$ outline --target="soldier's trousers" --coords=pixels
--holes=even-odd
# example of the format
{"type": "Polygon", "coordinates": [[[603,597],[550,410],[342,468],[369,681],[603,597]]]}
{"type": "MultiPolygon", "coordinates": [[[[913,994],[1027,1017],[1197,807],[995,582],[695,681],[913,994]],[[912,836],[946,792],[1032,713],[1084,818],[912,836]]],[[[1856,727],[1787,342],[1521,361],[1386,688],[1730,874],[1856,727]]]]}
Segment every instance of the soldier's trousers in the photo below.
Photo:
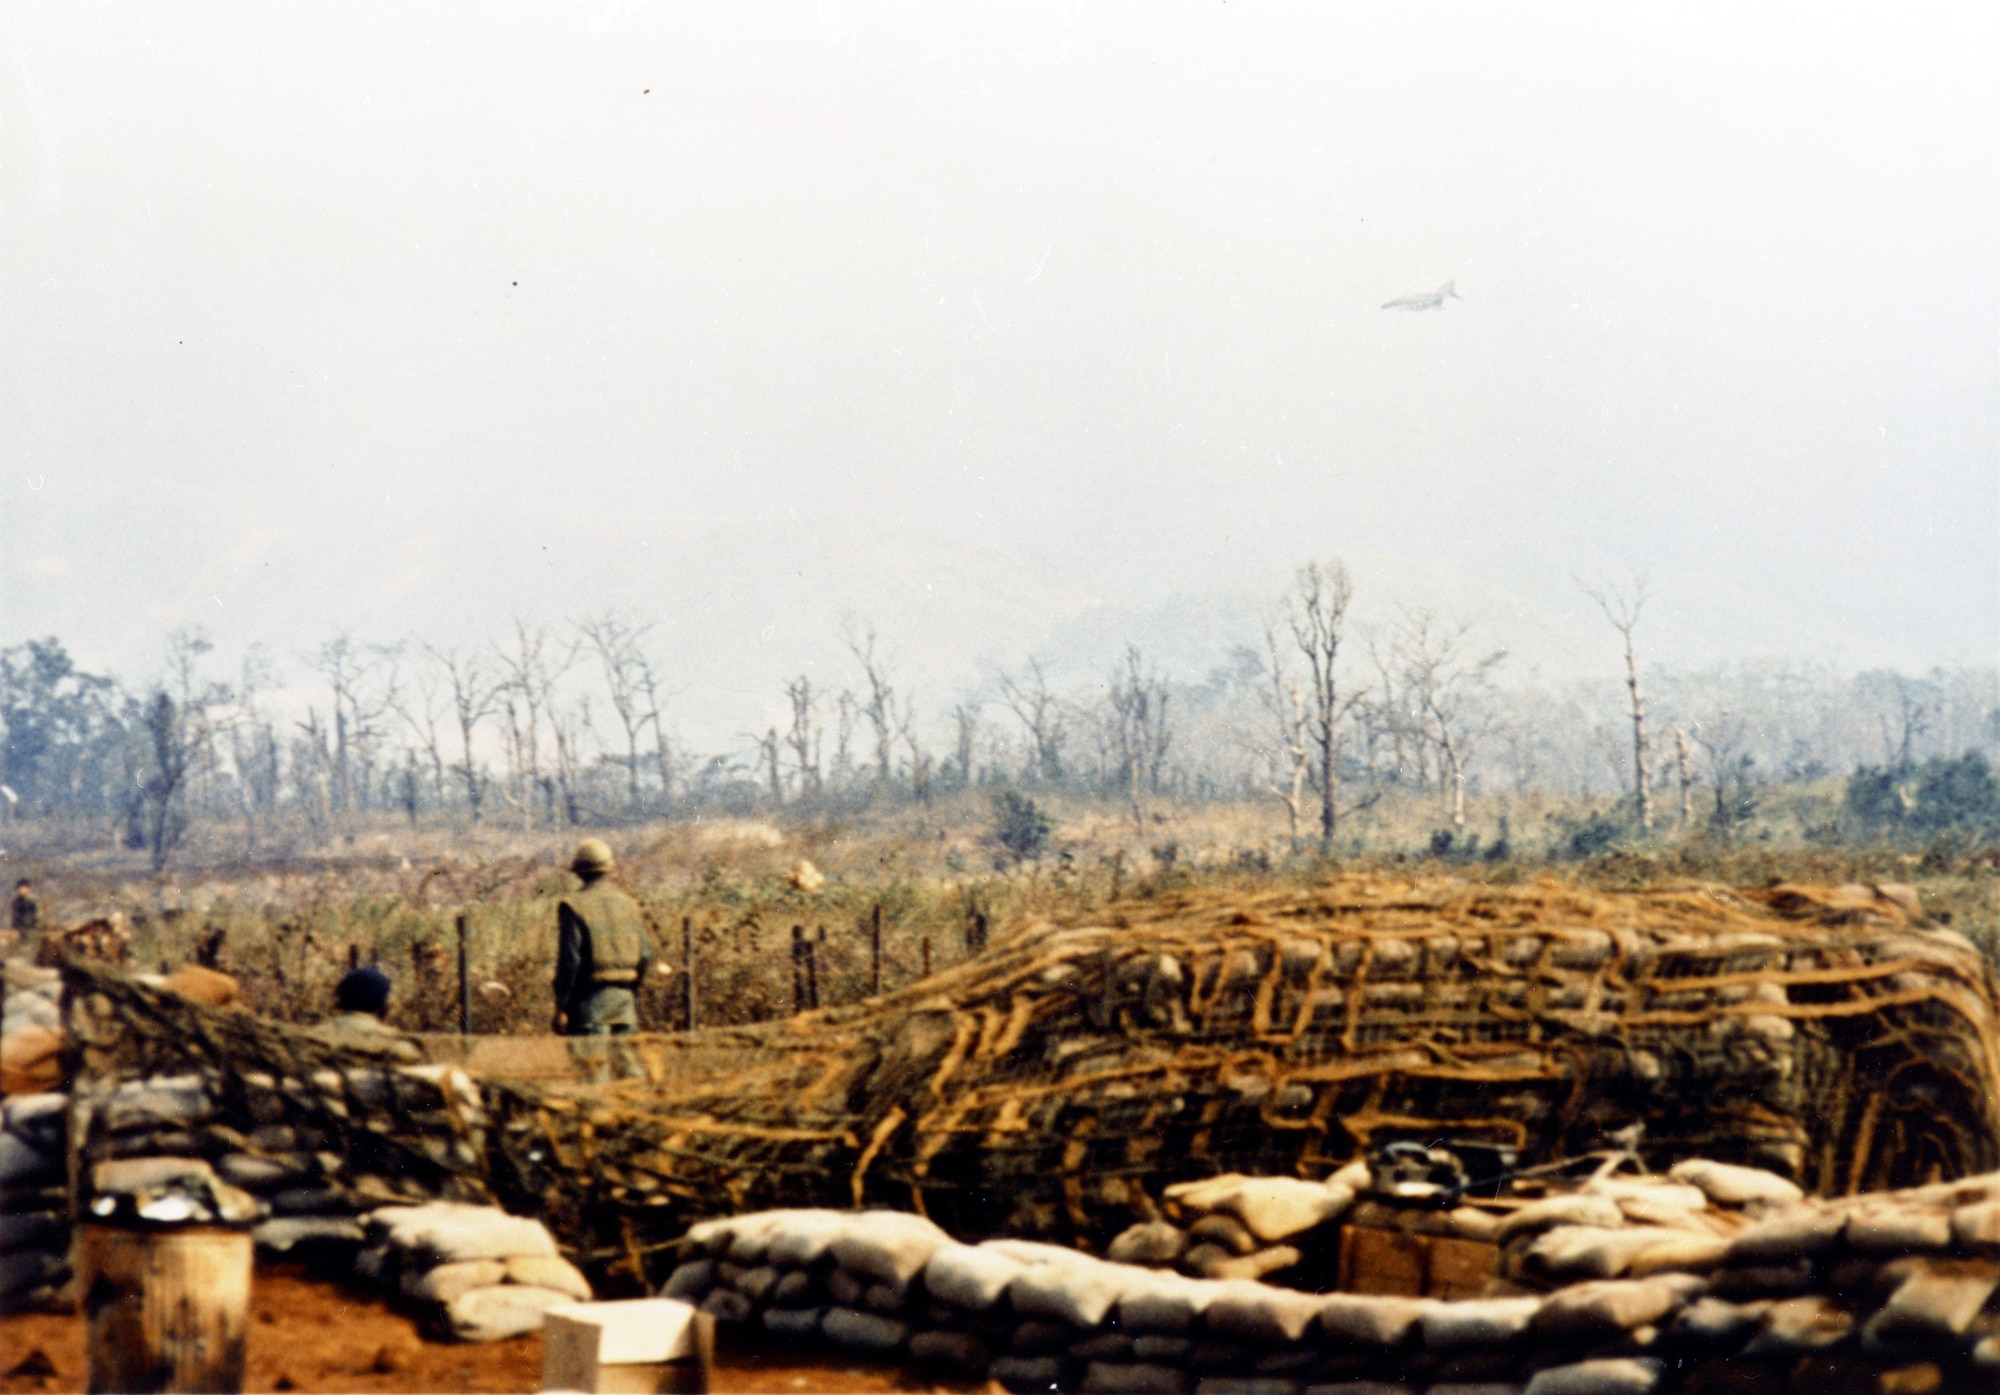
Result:
{"type": "Polygon", "coordinates": [[[636,994],[630,988],[603,985],[576,1001],[568,1013],[568,1035],[583,1036],[631,1034],[638,1030],[636,994]]]}

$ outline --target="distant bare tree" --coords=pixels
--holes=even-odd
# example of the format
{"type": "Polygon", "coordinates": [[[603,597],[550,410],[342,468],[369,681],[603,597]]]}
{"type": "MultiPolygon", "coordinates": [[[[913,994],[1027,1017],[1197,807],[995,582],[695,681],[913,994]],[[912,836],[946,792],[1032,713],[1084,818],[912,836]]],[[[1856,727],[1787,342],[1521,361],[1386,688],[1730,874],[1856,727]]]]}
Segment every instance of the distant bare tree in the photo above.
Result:
{"type": "Polygon", "coordinates": [[[784,790],[780,760],[781,744],[777,728],[773,725],[757,742],[767,776],[769,793],[773,805],[781,805],[784,799],[784,790]]]}
{"type": "Polygon", "coordinates": [[[553,794],[541,768],[541,731],[553,705],[553,687],[574,662],[578,652],[573,648],[566,650],[552,642],[545,628],[529,626],[517,618],[511,648],[495,647],[504,675],[498,687],[498,704],[507,724],[507,742],[514,801],[520,810],[524,829],[532,825],[534,796],[542,792],[553,807],[553,794]]]}
{"type": "Polygon", "coordinates": [[[253,857],[258,849],[260,825],[275,815],[281,788],[280,754],[274,725],[258,704],[258,695],[271,681],[268,653],[254,644],[243,660],[241,680],[237,687],[236,711],[228,726],[231,763],[236,773],[239,800],[244,820],[244,856],[253,857]]]}
{"type": "Polygon", "coordinates": [[[1629,586],[1621,588],[1603,584],[1577,583],[1596,604],[1620,635],[1623,642],[1632,729],[1633,768],[1638,821],[1641,829],[1650,830],[1652,823],[1649,752],[1645,724],[1645,704],[1639,681],[1634,634],[1647,598],[1647,587],[1644,577],[1634,577],[1629,586]]]}
{"type": "Polygon", "coordinates": [[[1936,683],[1882,669],[1861,674],[1854,683],[1857,693],[1867,705],[1873,708],[1886,762],[1894,769],[1907,769],[1915,763],[1917,741],[1929,733],[1940,702],[1936,683]]]}
{"type": "Polygon", "coordinates": [[[609,612],[579,623],[579,632],[599,660],[608,695],[625,739],[625,754],[620,760],[626,774],[627,811],[637,813],[642,804],[639,781],[641,736],[649,722],[656,720],[656,710],[647,703],[650,671],[643,642],[653,626],[632,624],[609,612]]]}
{"type": "Polygon", "coordinates": [[[1265,626],[1265,682],[1260,698],[1272,738],[1270,768],[1277,782],[1269,791],[1285,806],[1288,818],[1288,847],[1300,847],[1307,789],[1312,767],[1312,754],[1308,732],[1308,714],[1304,689],[1296,675],[1290,673],[1275,625],[1265,626]]]}
{"type": "Polygon", "coordinates": [[[192,758],[186,712],[163,687],[155,689],[144,705],[142,719],[145,747],[145,761],[140,786],[144,810],[144,839],[154,872],[162,870],[187,829],[187,814],[184,804],[185,785],[192,758]]]}
{"type": "Polygon", "coordinates": [[[1020,679],[1001,671],[998,680],[1004,702],[1022,724],[1031,743],[1028,778],[1048,783],[1058,783],[1063,777],[1063,751],[1068,735],[1063,705],[1050,690],[1041,663],[1031,656],[1026,662],[1026,673],[1020,679]]]}
{"type": "Polygon", "coordinates": [[[817,701],[809,676],[803,674],[786,686],[786,693],[793,717],[785,739],[792,752],[799,777],[801,798],[815,797],[822,789],[821,754],[823,726],[818,716],[817,701]]]}
{"type": "Polygon", "coordinates": [[[858,700],[859,713],[867,720],[874,735],[877,785],[887,786],[893,773],[893,749],[896,736],[896,696],[887,663],[878,654],[875,628],[850,616],[842,622],[843,641],[863,671],[866,690],[858,700]]]}
{"type": "Polygon", "coordinates": [[[954,752],[952,759],[953,777],[960,787],[970,787],[975,781],[976,750],[982,726],[981,708],[975,703],[960,703],[952,709],[954,752]]]}
{"type": "Polygon", "coordinates": [[[932,797],[932,758],[915,733],[915,712],[913,699],[906,697],[902,702],[895,719],[896,735],[907,751],[912,794],[924,807],[929,807],[932,797]]]}
{"type": "Polygon", "coordinates": [[[1172,736],[1168,718],[1170,691],[1168,681],[1156,672],[1146,672],[1139,649],[1128,645],[1123,663],[1113,671],[1108,685],[1106,726],[1113,769],[1110,774],[1122,785],[1136,832],[1144,833],[1141,792],[1157,790],[1172,736]]]}
{"type": "Polygon", "coordinates": [[[1691,824],[1693,815],[1692,794],[1694,780],[1692,771],[1690,743],[1685,728],[1676,725],[1674,730],[1679,791],[1679,826],[1684,828],[1691,824]]]}
{"type": "Polygon", "coordinates": [[[462,653],[455,649],[440,649],[427,644],[422,647],[443,674],[450,691],[450,705],[459,740],[459,759],[452,768],[463,782],[469,819],[476,825],[481,818],[485,788],[474,752],[477,728],[494,710],[498,685],[478,652],[462,653]]]}
{"type": "MultiPolygon", "coordinates": [[[[443,752],[442,726],[449,713],[449,699],[445,691],[445,676],[432,665],[418,668],[410,681],[392,690],[392,706],[415,742],[414,750],[422,750],[433,798],[441,808],[446,794],[446,762],[443,752]]],[[[414,818],[408,801],[412,797],[406,789],[402,794],[406,810],[414,818]]],[[[409,774],[407,762],[403,777],[407,785],[409,774]]]]}
{"type": "Polygon", "coordinates": [[[836,784],[843,787],[852,782],[854,771],[852,749],[852,741],[858,718],[858,705],[851,691],[843,689],[836,696],[836,744],[832,770],[836,784]]]}
{"type": "Polygon", "coordinates": [[[1693,725],[1694,738],[1707,759],[1714,804],[1710,827],[1718,836],[1727,839],[1749,814],[1751,774],[1755,761],[1747,749],[1751,726],[1741,709],[1722,708],[1693,725]]]}
{"type": "Polygon", "coordinates": [[[1477,653],[1469,650],[1470,622],[1442,622],[1427,609],[1404,610],[1394,627],[1388,644],[1398,676],[1401,700],[1418,735],[1435,755],[1439,782],[1453,828],[1464,828],[1466,769],[1473,743],[1484,730],[1483,702],[1492,670],[1504,660],[1505,650],[1477,653]]]}
{"type": "Polygon", "coordinates": [[[1344,693],[1337,665],[1353,591],[1345,565],[1336,558],[1323,565],[1313,561],[1300,569],[1286,601],[1287,625],[1307,668],[1308,733],[1313,747],[1315,785],[1320,797],[1320,851],[1327,857],[1332,853],[1339,815],[1339,758],[1342,727],[1348,714],[1365,695],[1365,690],[1344,693]]]}
{"type": "Polygon", "coordinates": [[[306,661],[327,681],[332,697],[329,728],[322,741],[327,767],[330,812],[342,815],[365,801],[370,785],[376,744],[384,733],[384,718],[391,709],[394,692],[393,649],[358,644],[344,631],[320,646],[306,661]]]}
{"type": "Polygon", "coordinates": [[[590,714],[591,706],[588,694],[578,695],[573,705],[566,706],[559,703],[551,691],[549,705],[551,731],[554,740],[556,760],[552,791],[546,781],[544,787],[552,807],[559,801],[564,822],[570,828],[582,823],[581,776],[585,761],[585,743],[595,733],[590,714]]]}
{"type": "Polygon", "coordinates": [[[166,657],[169,689],[178,702],[180,736],[186,743],[183,798],[194,800],[199,807],[214,809],[220,763],[216,746],[219,727],[215,710],[233,701],[229,685],[204,678],[200,671],[202,661],[215,647],[204,626],[178,627],[168,636],[166,657]]]}
{"type": "Polygon", "coordinates": [[[639,687],[644,696],[646,719],[652,730],[654,739],[654,762],[660,785],[660,798],[663,804],[672,800],[676,762],[673,746],[664,727],[662,680],[651,663],[642,656],[637,670],[639,687]]]}

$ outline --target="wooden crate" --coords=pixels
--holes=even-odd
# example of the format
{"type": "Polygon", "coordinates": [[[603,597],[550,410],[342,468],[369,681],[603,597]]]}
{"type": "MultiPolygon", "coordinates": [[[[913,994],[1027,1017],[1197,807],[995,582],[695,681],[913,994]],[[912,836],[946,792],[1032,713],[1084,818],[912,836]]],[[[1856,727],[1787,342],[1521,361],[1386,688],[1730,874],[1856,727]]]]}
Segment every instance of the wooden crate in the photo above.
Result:
{"type": "Polygon", "coordinates": [[[1338,1255],[1338,1283],[1343,1292],[1397,1296],[1457,1298],[1478,1296],[1498,1273],[1499,1249],[1493,1244],[1450,1237],[1437,1237],[1395,1230],[1351,1225],[1342,1227],[1338,1255]]]}

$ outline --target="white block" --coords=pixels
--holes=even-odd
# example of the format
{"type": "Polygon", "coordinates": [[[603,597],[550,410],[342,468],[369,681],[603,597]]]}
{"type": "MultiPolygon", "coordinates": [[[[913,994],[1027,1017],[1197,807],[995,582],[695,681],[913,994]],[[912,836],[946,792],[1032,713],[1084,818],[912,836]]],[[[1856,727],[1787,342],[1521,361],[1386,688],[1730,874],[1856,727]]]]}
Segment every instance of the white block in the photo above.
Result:
{"type": "Polygon", "coordinates": [[[616,1301],[563,1303],[550,1308],[544,1318],[543,1390],[595,1391],[607,1388],[605,1368],[653,1365],[702,1357],[706,1347],[697,1333],[702,1316],[694,1306],[678,1300],[654,1298],[616,1301]]]}

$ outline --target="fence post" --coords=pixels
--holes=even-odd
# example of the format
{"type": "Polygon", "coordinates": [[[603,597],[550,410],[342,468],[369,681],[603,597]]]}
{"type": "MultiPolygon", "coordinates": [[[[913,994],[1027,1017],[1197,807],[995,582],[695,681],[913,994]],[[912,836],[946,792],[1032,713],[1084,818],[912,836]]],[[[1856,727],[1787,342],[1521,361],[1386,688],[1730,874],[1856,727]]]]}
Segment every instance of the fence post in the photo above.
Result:
{"type": "Polygon", "coordinates": [[[458,982],[459,992],[459,1031],[461,1035],[470,1035],[471,1017],[471,992],[469,980],[468,925],[468,916],[462,913],[456,917],[458,982]]]}
{"type": "Polygon", "coordinates": [[[817,939],[808,938],[805,942],[808,1006],[816,1011],[821,1005],[819,966],[821,961],[820,949],[825,945],[824,927],[821,926],[817,939]]]}
{"type": "Polygon", "coordinates": [[[685,1030],[694,1031],[697,1025],[695,971],[695,956],[691,917],[683,917],[683,947],[682,961],[685,1016],[685,1030]]]}
{"type": "Polygon", "coordinates": [[[921,940],[921,951],[922,977],[927,979],[932,974],[932,948],[930,934],[925,934],[921,940]]]}
{"type": "Polygon", "coordinates": [[[791,927],[794,1000],[794,1013],[804,1011],[808,1005],[806,979],[809,950],[805,939],[803,925],[796,924],[791,927]]]}
{"type": "Polygon", "coordinates": [[[873,906],[871,917],[871,996],[879,996],[882,992],[882,908],[879,902],[873,906]]]}

